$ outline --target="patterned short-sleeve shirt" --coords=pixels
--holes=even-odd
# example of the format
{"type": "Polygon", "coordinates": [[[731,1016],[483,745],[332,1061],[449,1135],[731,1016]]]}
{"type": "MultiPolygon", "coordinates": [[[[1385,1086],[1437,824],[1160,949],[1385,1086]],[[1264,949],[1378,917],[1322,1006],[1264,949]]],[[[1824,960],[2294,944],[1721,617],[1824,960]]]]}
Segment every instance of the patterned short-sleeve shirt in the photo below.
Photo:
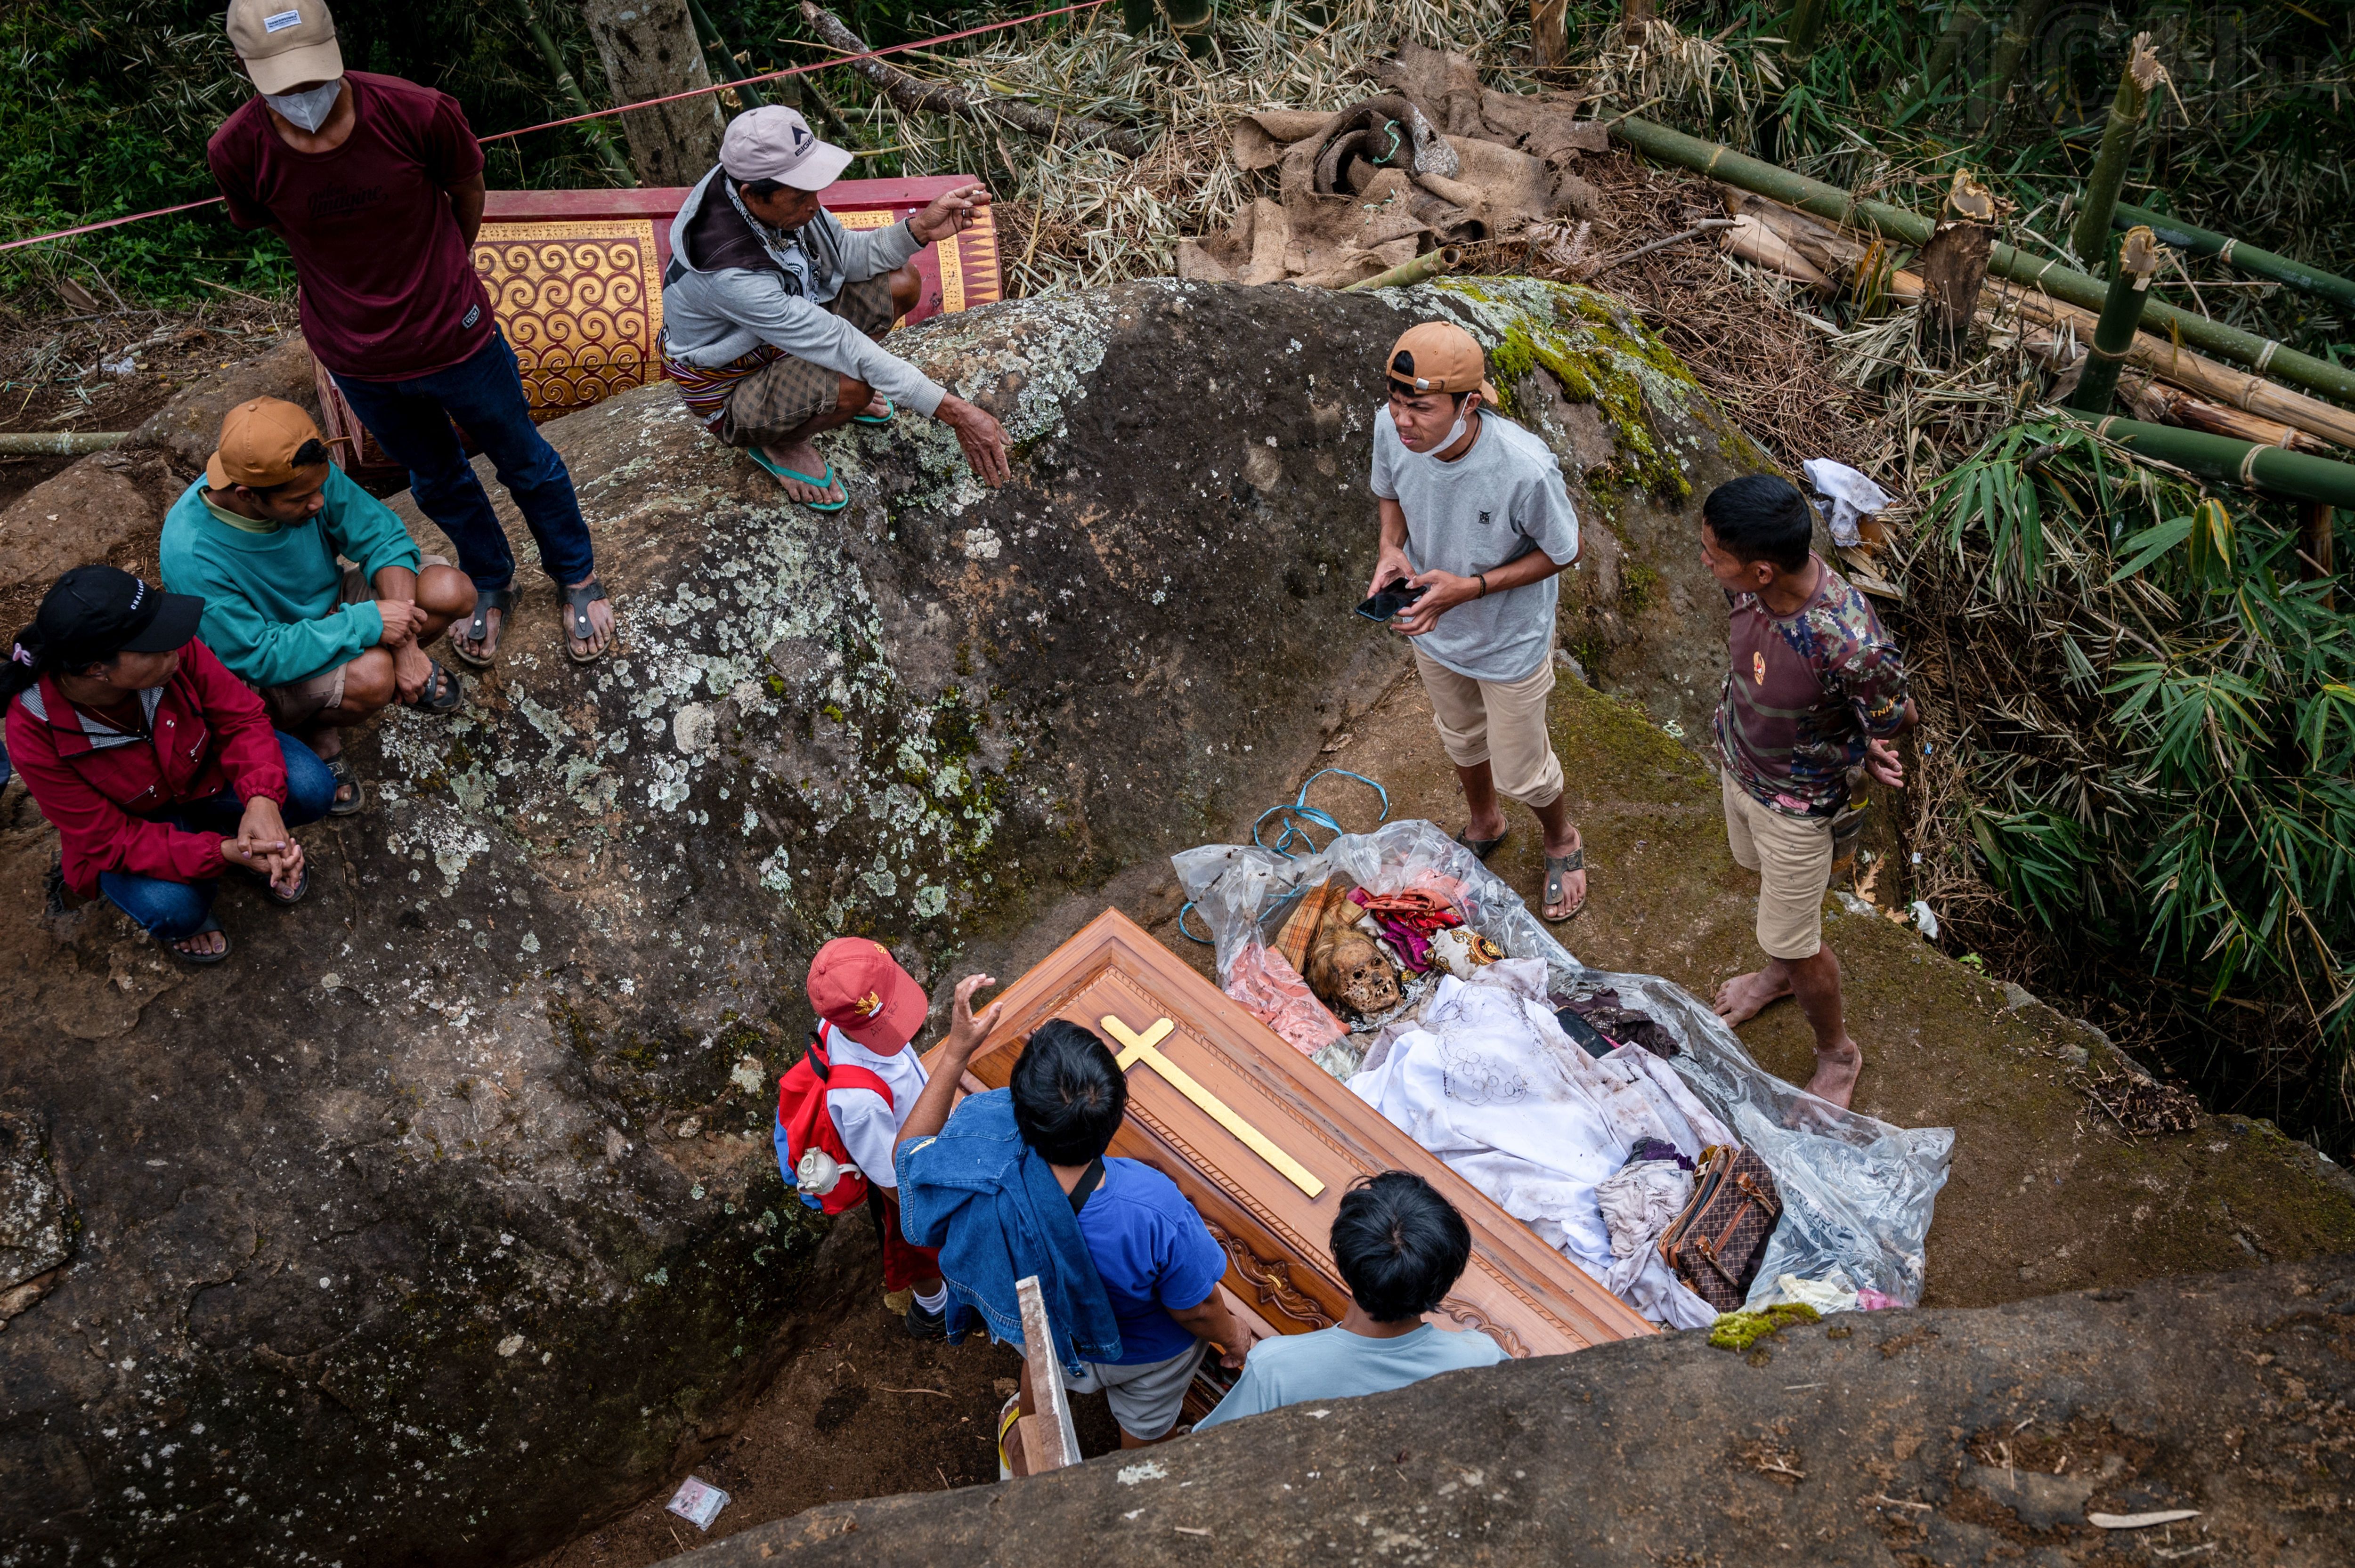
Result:
{"type": "Polygon", "coordinates": [[[1863,761],[1867,739],[1892,737],[1902,726],[1908,693],[1902,654],[1860,592],[1816,557],[1821,581],[1808,602],[1789,616],[1775,616],[1752,593],[1733,599],[1729,631],[1731,663],[1714,723],[1722,762],[1745,789],[1770,808],[1797,816],[1835,815],[1848,800],[1848,774],[1863,761]]]}

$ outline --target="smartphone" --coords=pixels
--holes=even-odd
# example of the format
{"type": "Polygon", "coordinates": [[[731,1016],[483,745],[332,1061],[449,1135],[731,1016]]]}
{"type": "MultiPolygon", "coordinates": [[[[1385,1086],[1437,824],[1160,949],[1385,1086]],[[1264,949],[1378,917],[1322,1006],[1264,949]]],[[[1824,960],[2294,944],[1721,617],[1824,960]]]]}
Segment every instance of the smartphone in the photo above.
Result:
{"type": "Polygon", "coordinates": [[[1356,607],[1355,613],[1359,617],[1377,622],[1388,622],[1402,610],[1411,606],[1425,593],[1428,586],[1409,586],[1406,578],[1401,578],[1382,588],[1356,607]]]}

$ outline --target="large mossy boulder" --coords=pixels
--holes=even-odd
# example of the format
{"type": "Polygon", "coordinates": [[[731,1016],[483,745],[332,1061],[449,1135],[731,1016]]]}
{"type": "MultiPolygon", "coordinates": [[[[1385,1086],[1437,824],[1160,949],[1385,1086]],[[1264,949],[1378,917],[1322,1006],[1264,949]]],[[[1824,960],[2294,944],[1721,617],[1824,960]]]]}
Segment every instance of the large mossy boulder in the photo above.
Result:
{"type": "MultiPolygon", "coordinates": [[[[578,483],[623,630],[613,656],[587,669],[565,661],[549,588],[529,584],[496,670],[453,720],[397,714],[353,747],[372,809],[310,832],[311,897],[282,913],[232,883],[221,900],[233,957],[200,972],[175,967],[102,904],[39,915],[53,839],[17,788],[0,808],[0,871],[7,887],[0,1123],[0,1562],[478,1563],[516,1559],[636,1499],[708,1442],[790,1351],[811,1230],[775,1173],[768,1135],[775,1081],[809,1022],[797,984],[815,944],[843,933],[883,940],[936,990],[961,952],[1127,866],[1235,831],[1404,667],[1397,639],[1354,618],[1376,544],[1365,479],[1383,350],[1415,318],[1453,314],[1497,346],[1514,407],[1561,449],[1600,563],[1689,525],[1689,499],[1741,456],[1688,376],[1604,296],[1528,281],[1472,281],[1368,295],[1160,282],[973,311],[907,333],[903,351],[1003,418],[1015,440],[1015,482],[992,493],[970,479],[944,428],[909,417],[834,443],[854,503],[831,518],[786,503],[765,474],[709,441],[665,387],[645,387],[549,426],[578,483]]],[[[1608,650],[1634,682],[1671,690],[1683,652],[1627,637],[1608,650]]]]}

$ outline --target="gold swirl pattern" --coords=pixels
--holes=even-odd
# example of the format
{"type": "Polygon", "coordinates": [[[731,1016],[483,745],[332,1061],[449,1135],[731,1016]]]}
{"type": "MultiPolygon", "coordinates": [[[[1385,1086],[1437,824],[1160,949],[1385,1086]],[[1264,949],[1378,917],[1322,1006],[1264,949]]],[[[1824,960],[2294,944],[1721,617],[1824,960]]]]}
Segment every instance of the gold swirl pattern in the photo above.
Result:
{"type": "Polygon", "coordinates": [[[620,217],[533,223],[485,223],[472,254],[476,270],[519,365],[525,392],[536,420],[552,418],[660,377],[661,280],[653,219],[620,217]]]}

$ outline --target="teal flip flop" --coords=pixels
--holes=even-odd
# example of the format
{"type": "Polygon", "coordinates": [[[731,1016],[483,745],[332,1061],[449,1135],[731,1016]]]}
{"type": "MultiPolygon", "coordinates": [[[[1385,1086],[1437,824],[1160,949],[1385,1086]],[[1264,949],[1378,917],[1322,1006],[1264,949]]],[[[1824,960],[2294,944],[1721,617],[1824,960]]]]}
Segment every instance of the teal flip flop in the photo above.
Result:
{"type": "Polygon", "coordinates": [[[879,416],[864,413],[853,416],[851,423],[871,426],[880,426],[890,424],[896,413],[896,404],[887,397],[884,400],[886,412],[879,416]]]}
{"type": "MultiPolygon", "coordinates": [[[[756,464],[780,480],[792,479],[823,490],[832,489],[837,483],[835,467],[829,463],[822,479],[785,468],[770,459],[758,446],[744,449],[756,464]]],[[[837,513],[847,506],[847,487],[843,499],[829,503],[799,503],[814,512],[828,514],[837,513]]]]}

